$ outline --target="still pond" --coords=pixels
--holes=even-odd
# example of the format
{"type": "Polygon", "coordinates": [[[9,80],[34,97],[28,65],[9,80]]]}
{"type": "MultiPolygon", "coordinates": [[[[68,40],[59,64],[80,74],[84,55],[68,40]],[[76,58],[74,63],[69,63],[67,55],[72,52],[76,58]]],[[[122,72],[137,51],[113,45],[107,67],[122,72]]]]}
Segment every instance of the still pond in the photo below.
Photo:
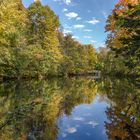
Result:
{"type": "Polygon", "coordinates": [[[92,77],[83,77],[81,78],[55,79],[47,80],[32,80],[12,81],[4,82],[0,84],[0,140],[140,140],[140,90],[138,84],[132,80],[128,79],[104,78],[99,79],[95,79],[92,77]]]}

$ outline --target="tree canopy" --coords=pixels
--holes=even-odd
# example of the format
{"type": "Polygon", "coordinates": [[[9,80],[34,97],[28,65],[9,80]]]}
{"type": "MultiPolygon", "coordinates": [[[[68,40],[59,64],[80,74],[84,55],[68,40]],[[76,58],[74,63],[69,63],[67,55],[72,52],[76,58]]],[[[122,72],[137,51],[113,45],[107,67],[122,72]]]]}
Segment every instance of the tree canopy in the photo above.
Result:
{"type": "Polygon", "coordinates": [[[140,21],[140,4],[139,0],[131,0],[123,1],[125,0],[120,0],[113,10],[111,15],[108,18],[106,27],[106,31],[110,31],[110,34],[108,35],[107,44],[110,49],[115,52],[117,58],[118,56],[123,57],[122,61],[124,62],[125,66],[127,66],[129,70],[129,73],[139,75],[140,67],[140,21]]]}
{"type": "Polygon", "coordinates": [[[36,1],[27,8],[24,7],[21,0],[2,0],[0,3],[0,76],[11,77],[34,77],[39,76],[39,77],[51,75],[66,75],[72,73],[84,73],[95,68],[96,58],[96,52],[92,45],[83,45],[74,39],[73,39],[72,35],[65,35],[59,30],[60,26],[59,18],[54,12],[48,5],[42,5],[41,1],[36,1]]]}

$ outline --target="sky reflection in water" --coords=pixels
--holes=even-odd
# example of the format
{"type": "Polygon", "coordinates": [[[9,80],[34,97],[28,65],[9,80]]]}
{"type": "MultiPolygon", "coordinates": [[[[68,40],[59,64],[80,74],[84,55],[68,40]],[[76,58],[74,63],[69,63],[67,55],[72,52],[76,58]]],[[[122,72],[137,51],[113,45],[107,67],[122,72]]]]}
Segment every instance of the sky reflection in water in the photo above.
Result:
{"type": "Polygon", "coordinates": [[[109,103],[108,103],[105,101],[101,101],[101,98],[103,98],[99,95],[97,95],[91,104],[85,104],[77,106],[74,108],[70,116],[67,116],[65,115],[58,119],[58,125],[60,129],[60,133],[58,137],[58,140],[94,140],[105,140],[107,139],[106,130],[104,126],[104,121],[107,121],[107,118],[105,112],[107,107],[109,107],[109,103]]]}

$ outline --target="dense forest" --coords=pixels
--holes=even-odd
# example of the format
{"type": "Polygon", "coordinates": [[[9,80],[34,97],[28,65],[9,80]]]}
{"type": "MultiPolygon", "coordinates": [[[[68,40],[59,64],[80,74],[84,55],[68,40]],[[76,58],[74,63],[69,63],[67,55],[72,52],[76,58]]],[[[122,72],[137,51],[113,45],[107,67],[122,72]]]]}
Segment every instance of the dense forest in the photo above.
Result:
{"type": "Polygon", "coordinates": [[[72,35],[68,34],[64,34],[61,30],[61,25],[58,16],[53,12],[49,6],[43,4],[39,1],[34,2],[27,8],[24,7],[21,0],[1,0],[0,3],[0,77],[18,78],[25,77],[29,77],[58,76],[73,74],[86,73],[95,69],[101,70],[105,74],[118,74],[135,75],[137,78],[140,73],[140,21],[140,7],[139,0],[120,0],[113,10],[112,9],[112,14],[108,17],[107,22],[106,29],[109,33],[106,43],[108,48],[102,48],[97,51],[91,44],[84,45],[74,39],[72,35]]]}
{"type": "Polygon", "coordinates": [[[0,3],[0,75],[8,77],[34,77],[39,76],[37,77],[52,75],[64,75],[80,73],[86,72],[95,69],[95,64],[97,60],[96,51],[91,45],[83,45],[74,39],[71,34],[64,35],[60,30],[60,24],[59,17],[51,10],[49,6],[43,6],[39,0],[33,3],[26,9],[23,5],[21,0],[2,0],[0,3]]]}
{"type": "Polygon", "coordinates": [[[131,75],[136,77],[140,76],[140,1],[138,0],[120,0],[113,10],[112,11],[112,15],[108,16],[107,23],[105,28],[108,33],[109,31],[109,34],[106,42],[107,46],[107,48],[102,48],[100,49],[99,60],[100,64],[99,66],[103,69],[104,73],[110,74],[109,73],[115,74],[113,73],[115,73],[127,75],[131,75]]]}

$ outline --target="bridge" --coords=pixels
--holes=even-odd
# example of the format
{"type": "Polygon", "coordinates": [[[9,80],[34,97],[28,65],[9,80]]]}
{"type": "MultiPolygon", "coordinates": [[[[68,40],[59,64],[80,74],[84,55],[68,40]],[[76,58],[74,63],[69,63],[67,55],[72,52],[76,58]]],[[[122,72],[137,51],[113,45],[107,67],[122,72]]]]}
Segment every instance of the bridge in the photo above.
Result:
{"type": "Polygon", "coordinates": [[[95,78],[100,78],[101,76],[101,71],[97,70],[94,70],[89,72],[83,73],[71,73],[68,75],[73,76],[93,76],[95,78]]]}
{"type": "Polygon", "coordinates": [[[94,70],[90,72],[89,71],[89,75],[91,75],[99,78],[100,76],[101,78],[101,71],[98,70],[94,70]]]}

